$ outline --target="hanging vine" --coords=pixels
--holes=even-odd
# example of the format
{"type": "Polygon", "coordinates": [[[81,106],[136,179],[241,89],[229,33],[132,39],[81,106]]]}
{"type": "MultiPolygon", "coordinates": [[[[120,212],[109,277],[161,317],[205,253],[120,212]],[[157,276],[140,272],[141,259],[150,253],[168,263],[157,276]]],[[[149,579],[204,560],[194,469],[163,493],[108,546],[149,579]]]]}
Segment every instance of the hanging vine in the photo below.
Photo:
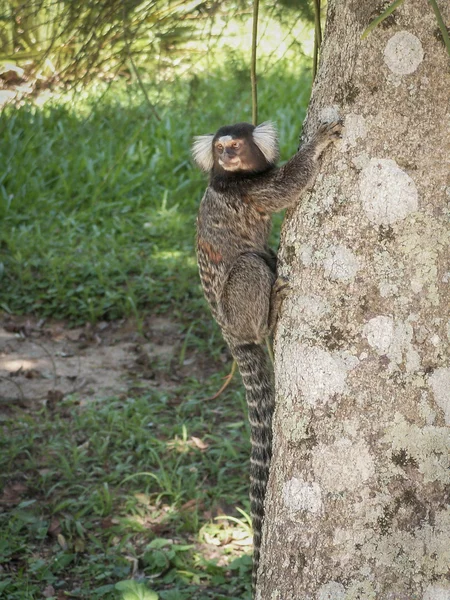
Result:
{"type": "Polygon", "coordinates": [[[257,85],[256,64],[257,42],[258,15],[259,9],[259,0],[253,0],[253,12],[252,35],[251,58],[251,68],[250,72],[251,76],[252,104],[252,121],[253,125],[257,126],[258,114],[257,85]]]}
{"type": "Polygon", "coordinates": [[[314,41],[313,64],[313,82],[315,78],[317,73],[319,52],[322,41],[321,20],[321,0],[314,0],[314,14],[315,28],[314,41]]]}

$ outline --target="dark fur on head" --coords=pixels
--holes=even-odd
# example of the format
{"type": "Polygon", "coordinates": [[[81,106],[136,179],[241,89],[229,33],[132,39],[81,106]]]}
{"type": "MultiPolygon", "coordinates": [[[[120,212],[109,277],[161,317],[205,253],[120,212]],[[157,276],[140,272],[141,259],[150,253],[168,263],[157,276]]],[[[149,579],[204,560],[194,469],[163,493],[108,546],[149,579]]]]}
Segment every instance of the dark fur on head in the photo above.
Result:
{"type": "Polygon", "coordinates": [[[241,123],[221,127],[216,133],[196,137],[193,146],[193,157],[202,170],[219,175],[246,173],[260,173],[274,166],[279,157],[277,133],[274,126],[271,122],[265,122],[256,127],[248,123],[241,123]]]}

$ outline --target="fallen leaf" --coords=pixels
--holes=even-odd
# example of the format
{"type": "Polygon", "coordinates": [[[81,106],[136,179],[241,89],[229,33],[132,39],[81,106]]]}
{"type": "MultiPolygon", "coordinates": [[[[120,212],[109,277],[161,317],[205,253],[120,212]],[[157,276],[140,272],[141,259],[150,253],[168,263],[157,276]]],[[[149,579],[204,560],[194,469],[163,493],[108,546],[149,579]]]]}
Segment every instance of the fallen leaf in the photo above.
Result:
{"type": "Polygon", "coordinates": [[[47,406],[49,403],[54,404],[61,401],[64,397],[64,393],[62,391],[58,390],[49,390],[47,394],[47,406]]]}
{"type": "Polygon", "coordinates": [[[192,436],[191,439],[194,444],[198,449],[202,450],[206,450],[209,446],[209,444],[208,444],[199,438],[192,436]]]}
{"type": "Polygon", "coordinates": [[[235,539],[233,540],[233,544],[239,546],[251,546],[253,543],[253,538],[249,536],[243,539],[235,539]]]}
{"type": "Polygon", "coordinates": [[[150,506],[150,499],[148,495],[144,493],[137,493],[133,495],[139,503],[143,505],[150,506]]]}
{"type": "Polygon", "coordinates": [[[61,529],[59,518],[53,517],[50,523],[48,530],[48,534],[53,537],[57,537],[59,533],[60,535],[61,529]]]}
{"type": "Polygon", "coordinates": [[[37,379],[42,378],[42,375],[40,371],[36,369],[30,369],[24,372],[25,376],[28,379],[37,379]]]}
{"type": "Polygon", "coordinates": [[[116,525],[120,524],[120,520],[118,518],[114,517],[106,517],[101,520],[101,525],[102,529],[108,529],[116,525]]]}
{"type": "Polygon", "coordinates": [[[28,489],[24,483],[18,482],[14,482],[6,485],[0,498],[0,505],[15,505],[20,503],[28,489]]]}
{"type": "Polygon", "coordinates": [[[204,534],[204,538],[207,544],[212,544],[210,545],[218,546],[222,545],[222,543],[217,537],[213,537],[213,536],[205,532],[204,534]]]}
{"type": "Polygon", "coordinates": [[[62,549],[65,551],[68,549],[68,545],[66,540],[62,534],[58,532],[57,536],[57,540],[62,549]]]}
{"type": "Polygon", "coordinates": [[[131,567],[132,571],[131,576],[134,577],[138,570],[138,559],[135,557],[127,555],[126,554],[124,558],[131,563],[131,567]]]}
{"type": "Polygon", "coordinates": [[[195,510],[197,508],[202,508],[203,504],[196,499],[191,499],[182,505],[180,508],[181,511],[185,511],[187,512],[195,510]]]}

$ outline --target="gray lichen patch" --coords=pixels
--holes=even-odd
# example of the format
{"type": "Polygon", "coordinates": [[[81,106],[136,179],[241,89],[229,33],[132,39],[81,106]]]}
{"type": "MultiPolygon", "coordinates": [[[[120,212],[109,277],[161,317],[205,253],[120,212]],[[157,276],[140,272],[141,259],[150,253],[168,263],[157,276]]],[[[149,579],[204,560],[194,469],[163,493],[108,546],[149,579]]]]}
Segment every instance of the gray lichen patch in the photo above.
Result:
{"type": "Polygon", "coordinates": [[[316,294],[297,296],[293,294],[284,299],[283,310],[286,321],[279,323],[278,330],[279,334],[288,337],[293,327],[297,328],[299,336],[302,340],[309,339],[314,339],[318,328],[322,328],[321,323],[327,318],[331,311],[331,307],[323,298],[316,294]]]}
{"type": "Polygon", "coordinates": [[[345,116],[345,126],[343,131],[342,144],[340,150],[343,152],[348,151],[349,148],[354,148],[359,144],[358,140],[366,138],[368,131],[366,120],[361,114],[350,113],[345,116]]]}
{"type": "Polygon", "coordinates": [[[299,253],[302,264],[306,267],[310,267],[313,263],[313,247],[307,244],[301,244],[300,247],[300,251],[299,253]]]}
{"type": "Polygon", "coordinates": [[[316,324],[321,321],[324,317],[330,313],[331,309],[326,300],[315,294],[305,295],[294,297],[294,296],[286,298],[283,308],[290,317],[306,322],[308,324],[316,324]]]}
{"type": "Polygon", "coordinates": [[[388,370],[392,371],[395,366],[401,364],[404,360],[406,371],[410,373],[417,371],[421,366],[420,357],[412,342],[414,331],[410,322],[396,321],[390,316],[384,315],[379,315],[369,320],[365,325],[363,329],[363,335],[366,337],[369,344],[380,356],[386,356],[391,361],[388,370]]]}
{"type": "Polygon", "coordinates": [[[423,596],[423,600],[450,600],[450,584],[447,582],[443,582],[440,584],[432,584],[427,587],[423,596]]]}
{"type": "Polygon", "coordinates": [[[354,278],[360,267],[358,259],[350,249],[342,245],[332,245],[327,250],[323,263],[326,276],[332,280],[336,281],[349,282],[354,278]]]}
{"type": "Polygon", "coordinates": [[[383,442],[390,446],[391,453],[405,452],[415,460],[425,483],[437,481],[446,484],[450,483],[450,437],[448,427],[440,427],[429,425],[422,427],[408,422],[402,414],[397,413],[387,427],[383,442]]]}
{"type": "Polygon", "coordinates": [[[433,392],[436,403],[443,411],[446,424],[450,426],[450,368],[443,367],[435,370],[429,377],[429,382],[433,392]]]}
{"type": "Polygon", "coordinates": [[[369,320],[364,327],[364,334],[367,338],[369,345],[377,351],[381,355],[386,355],[389,351],[394,339],[394,320],[392,317],[384,315],[380,315],[369,320]]]}
{"type": "Polygon", "coordinates": [[[376,600],[377,596],[372,583],[369,581],[358,581],[350,583],[346,593],[345,600],[376,600]]]}
{"type": "Polygon", "coordinates": [[[384,51],[384,60],[389,69],[396,75],[407,75],[415,72],[422,61],[424,56],[422,45],[419,39],[414,35],[407,31],[400,31],[393,35],[389,40],[384,51]]]}
{"type": "Polygon", "coordinates": [[[441,300],[441,293],[445,293],[444,286],[440,286],[438,282],[439,270],[439,265],[447,264],[447,258],[450,247],[450,238],[448,230],[448,220],[436,218],[420,213],[416,213],[413,218],[404,223],[401,232],[398,237],[399,249],[402,261],[407,262],[409,284],[413,293],[420,295],[422,304],[438,306],[441,300]]]}
{"type": "Polygon", "coordinates": [[[329,403],[336,394],[341,394],[345,391],[346,383],[347,368],[344,362],[337,359],[330,353],[317,346],[311,347],[291,339],[284,340],[283,352],[275,367],[283,373],[288,372],[292,374],[292,380],[285,383],[288,387],[285,394],[282,388],[285,378],[279,376],[279,390],[282,395],[289,396],[292,391],[292,386],[296,387],[296,393],[301,395],[305,402],[312,406],[329,403]]]}
{"type": "Polygon", "coordinates": [[[319,588],[317,596],[317,600],[345,600],[345,589],[343,585],[335,581],[330,581],[319,588]]]}
{"type": "MultiPolygon", "coordinates": [[[[378,567],[392,568],[395,564],[395,570],[399,577],[412,573],[423,573],[425,581],[436,578],[436,576],[445,576],[448,572],[448,566],[450,558],[450,547],[448,543],[450,532],[450,513],[447,509],[435,512],[435,521],[433,525],[424,520],[420,526],[411,531],[394,530],[383,535],[372,535],[362,544],[361,551],[365,556],[371,556],[378,567]]],[[[438,599],[439,595],[427,597],[438,599]]]]}
{"type": "Polygon", "coordinates": [[[320,444],[315,447],[312,456],[312,464],[315,477],[321,484],[322,488],[328,492],[334,492],[355,491],[362,487],[375,473],[374,460],[366,443],[361,440],[355,443],[347,438],[342,438],[330,445],[320,444]]]}
{"type": "Polygon", "coordinates": [[[331,106],[327,106],[323,108],[320,112],[319,117],[319,122],[331,122],[340,119],[339,109],[338,105],[333,105],[331,106]]]}
{"type": "Polygon", "coordinates": [[[307,482],[300,478],[295,478],[295,477],[284,483],[282,493],[285,506],[291,511],[306,511],[317,515],[321,513],[323,509],[320,486],[315,482],[307,482]]]}
{"type": "Polygon", "coordinates": [[[414,181],[397,164],[394,160],[373,158],[362,170],[359,184],[361,201],[365,212],[370,222],[375,225],[388,225],[404,219],[411,213],[418,210],[418,193],[414,181]]]}

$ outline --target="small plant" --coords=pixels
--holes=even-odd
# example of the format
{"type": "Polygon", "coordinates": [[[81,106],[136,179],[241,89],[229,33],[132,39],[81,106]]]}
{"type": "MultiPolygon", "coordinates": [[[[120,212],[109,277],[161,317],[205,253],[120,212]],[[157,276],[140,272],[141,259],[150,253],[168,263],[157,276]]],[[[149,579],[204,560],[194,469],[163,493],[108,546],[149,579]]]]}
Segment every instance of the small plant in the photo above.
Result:
{"type": "Polygon", "coordinates": [[[121,593],[121,600],[158,600],[159,596],[154,592],[148,589],[145,584],[130,580],[118,582],[115,586],[115,589],[121,593]]]}

